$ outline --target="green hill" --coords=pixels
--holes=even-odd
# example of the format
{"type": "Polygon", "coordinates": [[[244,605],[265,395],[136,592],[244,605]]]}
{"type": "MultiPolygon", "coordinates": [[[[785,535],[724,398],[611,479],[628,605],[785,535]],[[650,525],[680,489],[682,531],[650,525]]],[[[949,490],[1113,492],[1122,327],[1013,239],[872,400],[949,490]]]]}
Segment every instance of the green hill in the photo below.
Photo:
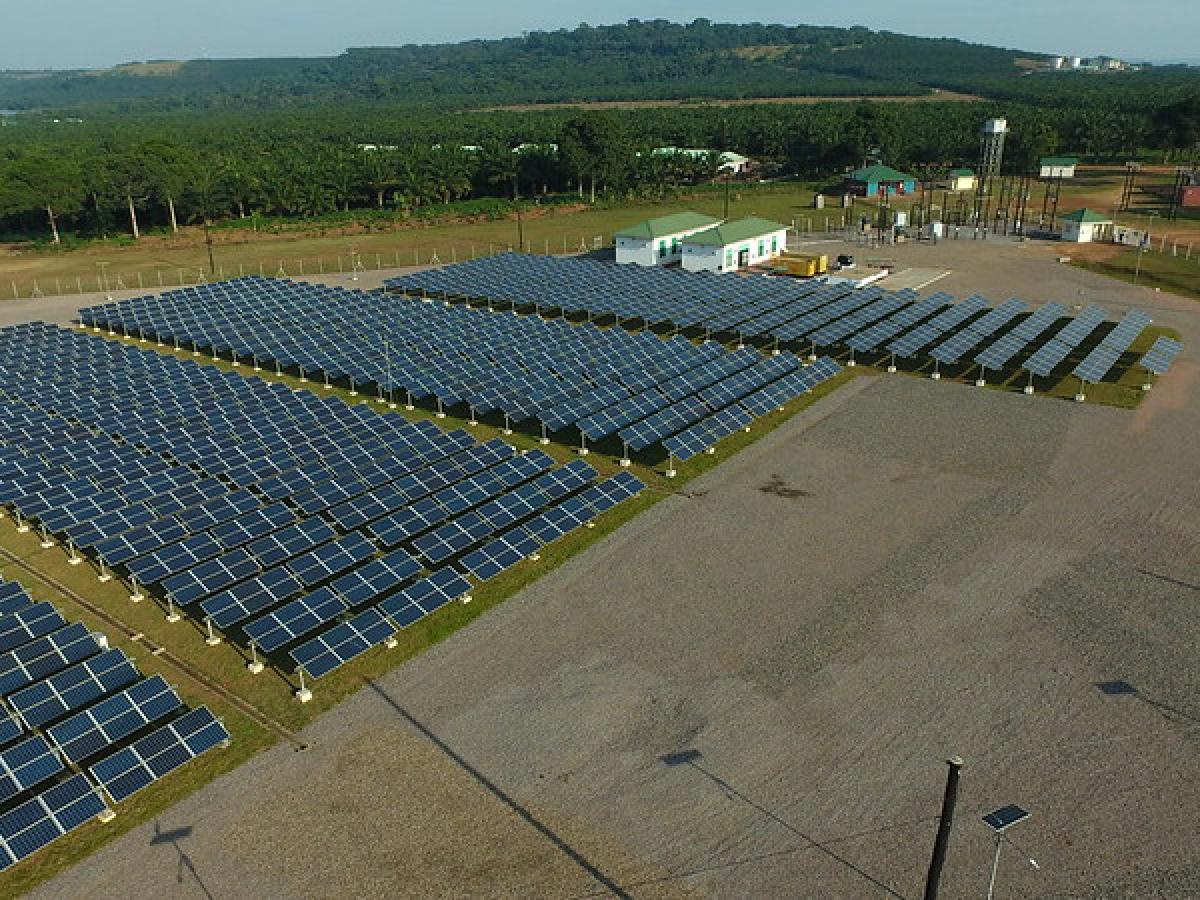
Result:
{"type": "Polygon", "coordinates": [[[444,44],[352,49],[334,58],[161,61],[128,64],[101,71],[0,73],[0,108],[77,108],[102,103],[149,109],[265,107],[370,100],[464,108],[491,104],[604,100],[883,95],[919,95],[946,84],[949,72],[958,83],[1015,79],[1040,60],[1037,55],[943,39],[920,38],[862,28],[718,24],[700,19],[684,26],[660,20],[528,34],[522,37],[444,44]]]}

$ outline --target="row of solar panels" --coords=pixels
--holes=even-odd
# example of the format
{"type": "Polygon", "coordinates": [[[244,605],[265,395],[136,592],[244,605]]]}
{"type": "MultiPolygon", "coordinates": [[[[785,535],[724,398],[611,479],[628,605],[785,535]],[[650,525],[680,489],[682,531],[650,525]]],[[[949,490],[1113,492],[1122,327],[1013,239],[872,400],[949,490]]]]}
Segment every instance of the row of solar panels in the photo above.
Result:
{"type": "MultiPolygon", "coordinates": [[[[851,286],[814,287],[793,296],[777,295],[776,309],[752,319],[738,319],[746,303],[731,290],[729,297],[713,298],[708,279],[694,278],[696,294],[689,296],[685,286],[694,273],[674,273],[676,294],[666,307],[639,290],[620,304],[620,315],[638,319],[637,310],[645,307],[644,320],[688,327],[697,323],[696,309],[707,310],[709,320],[735,321],[738,334],[782,342],[804,340],[816,347],[844,346],[853,353],[880,350],[906,358],[929,355],[936,366],[970,361],[986,369],[1000,369],[1051,329],[1068,311],[1058,304],[1047,304],[993,341],[994,336],[1027,311],[1027,304],[1014,298],[993,309],[982,296],[951,305],[949,295],[939,294],[916,303],[911,292],[888,294],[876,288],[853,290],[851,286]]],[[[658,270],[608,265],[591,261],[509,254],[389,279],[390,290],[445,296],[497,298],[542,309],[576,309],[581,302],[593,313],[615,312],[611,288],[626,290],[630,280],[652,285],[663,279],[658,270]]],[[[1106,312],[1092,306],[1033,350],[1022,367],[1032,375],[1047,376],[1106,320],[1106,312]]],[[[1146,314],[1133,310],[1071,372],[1091,384],[1103,380],[1151,320],[1146,314]]],[[[1153,356],[1146,354],[1141,365],[1159,375],[1179,351],[1178,343],[1167,339],[1153,356]]],[[[752,287],[763,279],[740,279],[752,287]]]]}
{"type": "MultiPolygon", "coordinates": [[[[521,455],[502,440],[479,444],[464,430],[445,434],[433,425],[367,412],[363,425],[398,419],[387,433],[404,441],[404,455],[385,443],[376,448],[387,455],[383,466],[370,454],[339,457],[336,469],[305,466],[289,456],[290,468],[253,468],[251,481],[231,481],[234,470],[217,465],[224,457],[189,454],[196,437],[183,427],[155,431],[168,457],[189,456],[191,480],[178,476],[182,486],[143,500],[147,479],[162,489],[161,474],[141,475],[98,493],[96,478],[110,484],[104,466],[80,476],[71,467],[95,459],[95,449],[58,456],[53,438],[61,435],[73,445],[93,404],[73,405],[74,426],[45,409],[48,386],[57,385],[64,396],[74,395],[88,372],[83,353],[72,353],[70,365],[53,351],[109,342],[45,326],[25,326],[0,333],[11,350],[22,340],[33,342],[35,351],[23,354],[30,378],[9,388],[30,387],[24,403],[7,396],[9,414],[0,425],[0,457],[25,459],[30,466],[19,472],[10,461],[0,492],[10,503],[27,503],[27,515],[62,516],[64,508],[85,501],[88,510],[115,504],[95,518],[70,519],[76,535],[95,531],[100,520],[111,526],[84,548],[140,583],[161,589],[169,599],[223,630],[237,630],[268,653],[304,638],[321,643],[321,629],[405,586],[424,599],[390,621],[410,622],[434,609],[420,592],[450,575],[490,578],[538,547],[639,492],[644,485],[626,472],[598,483],[596,471],[580,459],[559,469],[541,450],[521,455]],[[225,491],[212,497],[195,492],[195,484],[213,484],[225,491]],[[38,369],[54,372],[54,381],[39,384],[38,369]],[[40,432],[32,447],[21,437],[40,432]]],[[[255,379],[227,379],[209,368],[223,391],[262,393],[255,379]]],[[[112,436],[122,447],[153,455],[115,421],[112,436]]],[[[259,397],[285,406],[299,402],[291,392],[268,392],[259,397]]],[[[143,380],[152,404],[171,393],[143,380]]],[[[319,405],[333,419],[349,408],[339,402],[319,405]]],[[[263,419],[236,447],[244,447],[266,429],[263,419]]],[[[310,662],[303,646],[291,651],[298,664],[310,662]]],[[[101,349],[104,364],[130,358],[127,352],[112,358],[101,349]]],[[[165,357],[167,371],[191,367],[165,357]]],[[[207,379],[189,377],[190,388],[207,379]]],[[[341,449],[356,451],[352,438],[341,449]]]]}
{"type": "Polygon", "coordinates": [[[275,291],[272,282],[258,279],[212,285],[207,289],[137,299],[81,312],[83,322],[218,351],[228,345],[259,361],[305,355],[304,370],[339,378],[351,370],[356,383],[374,381],[382,392],[400,384],[410,399],[435,396],[440,404],[466,403],[472,415],[500,410],[509,422],[538,417],[544,430],[576,427],[586,442],[616,435],[635,451],[657,444],[675,432],[730,405],[713,406],[715,396],[727,396],[731,385],[744,385],[748,393],[794,372],[801,364],[791,353],[768,359],[749,349],[730,353],[713,343],[697,345],[680,338],[662,340],[650,334],[570,325],[532,317],[494,316],[475,310],[396,301],[377,295],[347,294],[352,302],[330,305],[325,289],[275,291]],[[301,346],[311,335],[320,335],[321,352],[301,346]]]}
{"type": "Polygon", "coordinates": [[[0,582],[0,803],[0,869],[5,869],[91,819],[111,815],[109,804],[117,804],[211,749],[229,743],[229,733],[206,707],[188,709],[174,689],[159,675],[144,677],[126,654],[80,623],[69,623],[51,603],[34,602],[18,583],[0,582]]]}

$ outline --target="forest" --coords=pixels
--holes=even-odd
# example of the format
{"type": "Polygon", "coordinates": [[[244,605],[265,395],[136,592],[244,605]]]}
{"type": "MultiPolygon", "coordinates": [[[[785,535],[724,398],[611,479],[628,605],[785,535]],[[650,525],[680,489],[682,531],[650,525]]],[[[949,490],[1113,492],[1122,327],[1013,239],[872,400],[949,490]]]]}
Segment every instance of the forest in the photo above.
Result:
{"type": "Polygon", "coordinates": [[[1020,75],[1019,59],[1029,63],[1037,56],[953,40],[920,38],[859,28],[717,24],[699,18],[686,26],[659,20],[527,34],[520,37],[446,44],[352,49],[334,58],[165,61],[136,63],[96,72],[0,73],[0,108],[107,109],[125,111],[256,108],[372,101],[429,103],[445,110],[527,102],[748,97],[920,95],[929,93],[946,72],[965,79],[1010,79],[1020,75]]]}
{"type": "MultiPolygon", "coordinates": [[[[723,105],[696,103],[608,112],[568,107],[548,110],[473,111],[431,99],[418,87],[401,97],[331,101],[348,83],[331,74],[320,93],[311,72],[337,62],[277,60],[254,77],[306,88],[308,101],[216,104],[211,95],[175,93],[178,109],[163,100],[106,102],[0,118],[0,239],[50,242],[120,235],[135,239],[147,228],[172,229],[205,221],[218,223],[252,217],[303,218],[353,212],[399,218],[421,216],[455,201],[474,200],[478,210],[503,211],[506,204],[651,196],[718,176],[716,154],[694,158],[654,154],[652,149],[665,145],[739,151],[760,163],[756,176],[830,179],[873,158],[930,178],[976,159],[981,121],[994,115],[1008,118],[1011,130],[1004,163],[1011,173],[1029,172],[1042,154],[1071,153],[1093,161],[1194,161],[1200,144],[1200,71],[1180,66],[1104,75],[999,75],[1014,66],[1015,52],[849,29],[634,23],[431,48],[359,51],[355,77],[383,85],[396,72],[426,66],[428,87],[458,62],[468,72],[510,70],[511,78],[474,97],[475,106],[496,101],[523,78],[521,59],[551,60],[579,51],[589,64],[566,65],[577,83],[599,88],[607,71],[633,72],[611,66],[612,54],[620,52],[699,77],[684,61],[705,56],[791,66],[797,53],[833,77],[914,84],[931,70],[912,53],[866,53],[865,48],[923,41],[966,56],[940,84],[985,95],[980,101],[858,102],[723,105]]],[[[253,96],[252,79],[229,78],[229,90],[253,96]]]]}

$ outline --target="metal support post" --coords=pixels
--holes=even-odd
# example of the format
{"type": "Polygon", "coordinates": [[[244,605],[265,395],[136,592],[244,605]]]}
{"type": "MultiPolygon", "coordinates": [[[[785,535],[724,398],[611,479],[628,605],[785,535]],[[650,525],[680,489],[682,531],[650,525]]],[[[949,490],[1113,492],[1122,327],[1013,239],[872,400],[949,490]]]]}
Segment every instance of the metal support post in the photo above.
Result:
{"type": "Polygon", "coordinates": [[[205,642],[208,646],[215,646],[220,644],[223,640],[215,633],[211,618],[207,617],[205,620],[207,635],[205,642]]]}

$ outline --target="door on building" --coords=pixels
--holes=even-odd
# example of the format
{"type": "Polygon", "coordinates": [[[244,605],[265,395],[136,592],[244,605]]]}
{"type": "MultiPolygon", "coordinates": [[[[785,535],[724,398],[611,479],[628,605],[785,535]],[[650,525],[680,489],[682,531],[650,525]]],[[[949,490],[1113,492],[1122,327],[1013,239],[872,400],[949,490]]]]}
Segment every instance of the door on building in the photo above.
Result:
{"type": "Polygon", "coordinates": [[[738,268],[746,268],[749,264],[750,252],[749,248],[742,248],[738,250],[738,268]]]}

